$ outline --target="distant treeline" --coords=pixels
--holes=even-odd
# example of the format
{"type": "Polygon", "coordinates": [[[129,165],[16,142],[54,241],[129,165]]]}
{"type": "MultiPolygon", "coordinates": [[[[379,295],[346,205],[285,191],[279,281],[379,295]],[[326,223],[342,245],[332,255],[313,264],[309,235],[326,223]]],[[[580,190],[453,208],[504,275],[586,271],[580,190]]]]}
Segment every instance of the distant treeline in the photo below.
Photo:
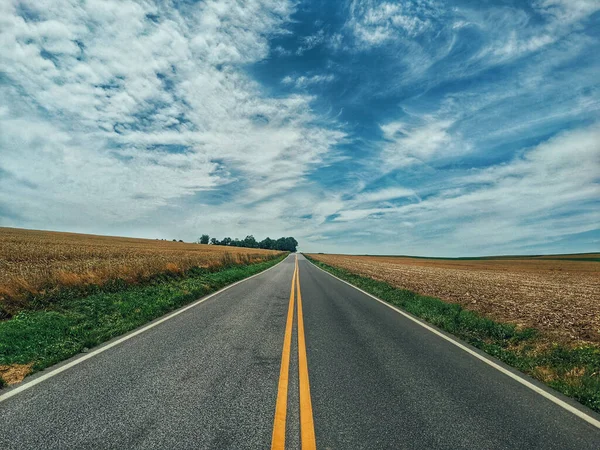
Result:
{"type": "Polygon", "coordinates": [[[211,238],[206,233],[198,239],[198,243],[202,244],[206,244],[238,247],[267,249],[285,251],[296,252],[298,244],[297,240],[292,237],[282,237],[275,240],[268,237],[261,241],[257,241],[252,234],[241,240],[237,238],[234,239],[227,237],[220,241],[215,238],[211,238]]]}

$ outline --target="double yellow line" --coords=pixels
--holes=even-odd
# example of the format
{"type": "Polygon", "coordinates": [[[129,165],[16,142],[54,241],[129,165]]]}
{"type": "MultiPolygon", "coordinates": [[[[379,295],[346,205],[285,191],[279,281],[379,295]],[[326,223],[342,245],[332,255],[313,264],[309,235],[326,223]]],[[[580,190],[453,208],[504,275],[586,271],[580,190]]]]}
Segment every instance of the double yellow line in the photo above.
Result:
{"type": "Polygon", "coordinates": [[[301,444],[302,450],[311,450],[316,449],[316,444],[310,390],[302,308],[302,300],[300,286],[298,260],[296,256],[290,296],[283,348],[273,430],[271,450],[285,450],[286,423],[290,357],[291,349],[295,294],[297,290],[297,307],[298,321],[297,326],[299,381],[300,427],[301,444]]]}

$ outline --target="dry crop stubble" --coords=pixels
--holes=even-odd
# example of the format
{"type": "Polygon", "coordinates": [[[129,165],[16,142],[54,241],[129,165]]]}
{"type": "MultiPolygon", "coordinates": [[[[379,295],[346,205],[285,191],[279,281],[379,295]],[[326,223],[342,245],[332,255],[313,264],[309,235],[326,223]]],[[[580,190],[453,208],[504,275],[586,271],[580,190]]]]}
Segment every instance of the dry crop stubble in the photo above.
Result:
{"type": "MultiPolygon", "coordinates": [[[[600,263],[592,261],[572,261],[581,255],[560,256],[553,259],[549,257],[454,260],[390,257],[311,254],[315,260],[384,282],[394,286],[462,305],[467,309],[475,311],[500,322],[514,323],[520,327],[530,327],[538,329],[548,342],[558,342],[573,345],[588,343],[600,345],[600,263]]],[[[588,259],[594,255],[584,255],[588,259]]]]}
{"type": "Polygon", "coordinates": [[[168,241],[102,236],[6,228],[0,228],[0,308],[11,314],[27,306],[28,299],[34,296],[45,295],[57,289],[93,285],[101,285],[112,280],[119,279],[129,283],[136,283],[165,272],[180,273],[195,267],[213,269],[232,264],[247,264],[270,259],[281,253],[268,250],[193,244],[168,241]]]}

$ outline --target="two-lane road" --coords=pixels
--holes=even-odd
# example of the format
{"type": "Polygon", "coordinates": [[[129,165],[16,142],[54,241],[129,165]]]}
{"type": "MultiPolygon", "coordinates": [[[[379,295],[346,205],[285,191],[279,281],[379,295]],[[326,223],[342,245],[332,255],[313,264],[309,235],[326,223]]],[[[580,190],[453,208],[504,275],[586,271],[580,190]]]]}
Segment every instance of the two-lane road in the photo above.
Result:
{"type": "MultiPolygon", "coordinates": [[[[284,262],[263,273],[223,291],[60,372],[50,369],[28,380],[21,391],[0,391],[0,449],[96,448],[206,448],[257,449],[270,447],[339,449],[464,448],[501,449],[524,448],[563,449],[600,449],[600,429],[453,344],[363,293],[319,270],[301,256],[290,255],[284,262]]],[[[578,410],[596,420],[597,416],[582,407],[578,410]]]]}

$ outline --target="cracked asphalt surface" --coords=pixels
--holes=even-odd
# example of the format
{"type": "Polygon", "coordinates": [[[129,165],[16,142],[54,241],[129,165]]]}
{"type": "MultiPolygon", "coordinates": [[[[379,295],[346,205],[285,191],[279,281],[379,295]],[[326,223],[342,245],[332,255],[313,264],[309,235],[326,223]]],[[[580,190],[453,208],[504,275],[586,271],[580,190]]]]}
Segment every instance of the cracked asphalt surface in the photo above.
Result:
{"type": "MultiPolygon", "coordinates": [[[[275,268],[235,286],[182,313],[0,403],[0,449],[127,449],[132,448],[257,449],[270,447],[284,333],[294,262],[293,254],[275,268]]],[[[548,449],[600,449],[600,430],[378,302],[316,268],[299,255],[308,364],[317,446],[324,449],[402,449],[406,448],[465,449],[543,448],[548,449]]],[[[287,448],[299,448],[296,341],[292,345],[287,427],[287,448]]]]}

